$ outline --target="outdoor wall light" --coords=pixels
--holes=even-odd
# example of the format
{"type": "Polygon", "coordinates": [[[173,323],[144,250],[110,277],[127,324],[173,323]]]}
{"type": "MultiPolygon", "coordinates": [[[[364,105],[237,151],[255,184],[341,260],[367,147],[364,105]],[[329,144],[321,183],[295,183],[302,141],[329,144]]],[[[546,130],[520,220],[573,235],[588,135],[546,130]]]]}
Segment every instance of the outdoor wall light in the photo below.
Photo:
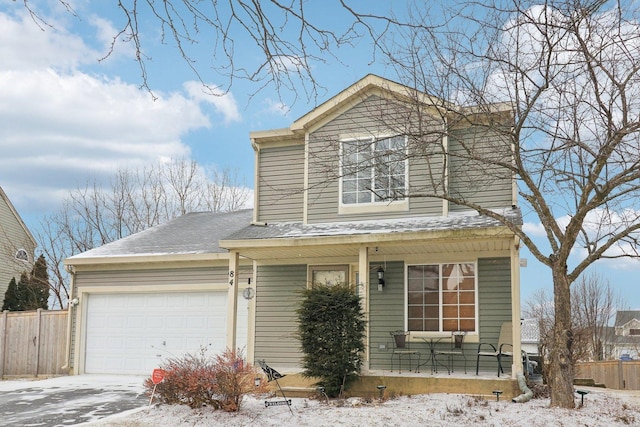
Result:
{"type": "Polygon", "coordinates": [[[248,278],[247,279],[247,284],[248,286],[243,290],[242,295],[246,300],[250,300],[254,298],[255,296],[255,289],[251,287],[252,278],[250,277],[248,278]]]}
{"type": "Polygon", "coordinates": [[[244,289],[242,294],[244,299],[249,300],[253,299],[255,295],[255,290],[251,287],[250,286],[244,289]]]}
{"type": "Polygon", "coordinates": [[[385,272],[382,266],[381,266],[377,268],[378,286],[378,291],[382,291],[385,284],[384,275],[385,272]]]}
{"type": "Polygon", "coordinates": [[[73,299],[69,301],[69,306],[72,307],[73,307],[79,304],[79,299],[77,298],[73,298],[73,299]]]}

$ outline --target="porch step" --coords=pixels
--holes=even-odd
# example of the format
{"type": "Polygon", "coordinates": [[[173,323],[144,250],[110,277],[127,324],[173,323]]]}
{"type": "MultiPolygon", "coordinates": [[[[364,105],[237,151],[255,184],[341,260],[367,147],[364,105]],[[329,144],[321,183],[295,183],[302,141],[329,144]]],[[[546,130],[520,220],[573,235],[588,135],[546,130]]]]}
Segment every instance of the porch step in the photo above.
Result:
{"type": "MultiPolygon", "coordinates": [[[[308,397],[312,394],[317,393],[317,389],[314,387],[303,387],[285,386],[281,386],[282,390],[286,397],[308,397]]],[[[278,396],[280,392],[276,387],[274,390],[278,396]]]]}

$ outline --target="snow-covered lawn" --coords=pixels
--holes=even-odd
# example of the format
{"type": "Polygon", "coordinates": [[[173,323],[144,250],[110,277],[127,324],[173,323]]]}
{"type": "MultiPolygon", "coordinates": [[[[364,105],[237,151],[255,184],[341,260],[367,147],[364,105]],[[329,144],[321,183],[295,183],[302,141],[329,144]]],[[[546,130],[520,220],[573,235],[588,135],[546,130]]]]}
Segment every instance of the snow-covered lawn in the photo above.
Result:
{"type": "MultiPolygon", "coordinates": [[[[547,399],[536,399],[526,403],[517,404],[507,400],[479,400],[468,396],[443,394],[403,396],[381,402],[377,400],[368,402],[361,399],[351,399],[344,401],[332,401],[328,405],[316,400],[292,398],[292,415],[286,406],[265,407],[265,399],[246,397],[239,413],[227,413],[206,408],[195,410],[182,406],[155,406],[127,412],[84,425],[125,427],[168,426],[386,426],[528,426],[585,426],[640,425],[640,391],[627,392],[590,388],[583,407],[575,410],[551,409],[547,399]]],[[[580,397],[576,395],[576,402],[580,404],[580,397]]]]}

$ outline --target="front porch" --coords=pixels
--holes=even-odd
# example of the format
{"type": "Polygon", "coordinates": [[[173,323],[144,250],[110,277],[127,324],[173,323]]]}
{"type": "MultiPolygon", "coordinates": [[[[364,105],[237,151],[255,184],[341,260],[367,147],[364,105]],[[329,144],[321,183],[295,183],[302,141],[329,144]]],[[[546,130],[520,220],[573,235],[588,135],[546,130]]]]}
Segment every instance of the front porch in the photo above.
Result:
{"type": "MultiPolygon", "coordinates": [[[[411,372],[371,371],[359,378],[349,389],[346,393],[347,397],[359,396],[359,397],[376,399],[380,397],[378,386],[385,386],[384,392],[386,397],[438,393],[462,394],[479,397],[488,400],[495,400],[494,390],[501,390],[500,400],[510,399],[521,394],[516,379],[511,378],[511,374],[507,372],[498,378],[495,372],[482,371],[477,375],[469,370],[466,375],[463,371],[450,373],[444,372],[432,373],[427,369],[419,373],[411,372]]],[[[316,380],[304,377],[298,373],[287,375],[279,380],[280,385],[287,397],[311,397],[317,394],[314,384],[316,380]]],[[[272,389],[277,392],[277,387],[272,383],[272,389]]]]}

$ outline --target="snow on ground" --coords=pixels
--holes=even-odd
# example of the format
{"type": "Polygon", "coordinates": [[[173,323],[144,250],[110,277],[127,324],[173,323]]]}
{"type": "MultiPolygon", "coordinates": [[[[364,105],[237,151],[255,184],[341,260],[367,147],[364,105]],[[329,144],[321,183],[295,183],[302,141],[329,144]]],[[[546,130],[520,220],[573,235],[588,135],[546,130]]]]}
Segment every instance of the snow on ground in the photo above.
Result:
{"type": "MultiPolygon", "coordinates": [[[[525,426],[530,427],[545,426],[587,426],[591,427],[625,425],[640,426],[640,391],[628,392],[590,388],[583,407],[573,410],[550,408],[548,399],[536,399],[526,403],[517,404],[507,400],[482,400],[462,395],[439,394],[403,396],[381,402],[377,400],[369,402],[354,398],[343,401],[332,401],[328,404],[315,400],[292,398],[292,415],[287,406],[265,407],[265,399],[245,397],[239,413],[227,413],[206,408],[193,410],[185,406],[171,406],[161,405],[135,410],[83,425],[95,427],[100,426],[126,427],[201,426],[368,426],[414,426],[418,425],[441,426],[525,426]]],[[[576,395],[576,404],[580,404],[580,397],[576,395]]],[[[275,397],[267,400],[280,400],[275,397]]]]}

